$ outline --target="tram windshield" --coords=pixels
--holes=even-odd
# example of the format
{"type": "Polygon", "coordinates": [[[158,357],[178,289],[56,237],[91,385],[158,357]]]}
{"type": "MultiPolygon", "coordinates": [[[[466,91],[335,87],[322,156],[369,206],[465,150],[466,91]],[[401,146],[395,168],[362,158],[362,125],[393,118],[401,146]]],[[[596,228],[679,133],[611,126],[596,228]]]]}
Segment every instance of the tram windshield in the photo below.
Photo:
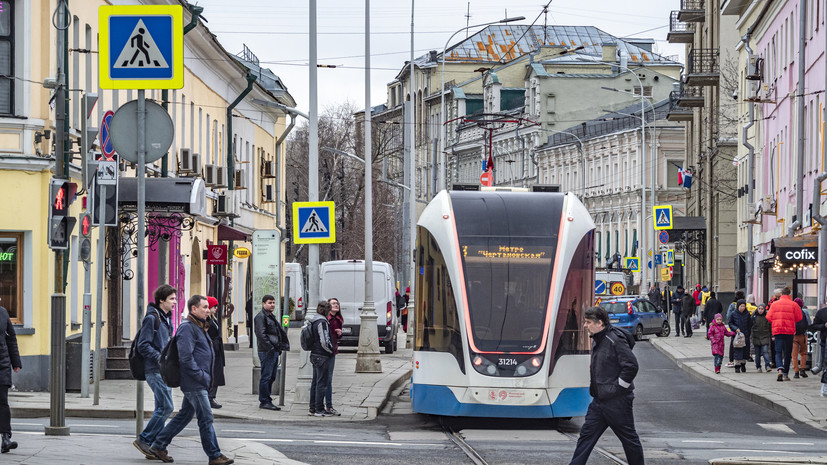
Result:
{"type": "Polygon", "coordinates": [[[481,352],[533,352],[540,348],[546,328],[546,316],[563,199],[562,195],[534,193],[510,193],[482,198],[455,191],[452,196],[469,308],[468,312],[474,346],[481,352]]]}

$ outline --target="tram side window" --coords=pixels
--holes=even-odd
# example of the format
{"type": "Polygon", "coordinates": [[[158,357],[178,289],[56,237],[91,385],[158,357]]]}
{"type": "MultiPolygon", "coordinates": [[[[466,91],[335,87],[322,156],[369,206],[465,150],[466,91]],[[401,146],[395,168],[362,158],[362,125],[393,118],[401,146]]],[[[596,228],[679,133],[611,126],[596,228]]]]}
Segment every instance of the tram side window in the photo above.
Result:
{"type": "Polygon", "coordinates": [[[420,278],[418,282],[419,290],[417,297],[415,322],[416,326],[415,350],[422,351],[447,352],[455,356],[462,372],[464,369],[461,334],[455,296],[443,255],[431,234],[426,229],[419,227],[419,258],[420,278]]]}
{"type": "Polygon", "coordinates": [[[589,344],[588,337],[583,328],[583,316],[586,310],[591,304],[592,294],[594,287],[593,275],[594,239],[594,232],[589,232],[581,241],[574,254],[568,272],[563,289],[554,328],[554,345],[553,349],[554,357],[550,366],[553,367],[557,359],[563,355],[584,354],[589,354],[589,344]]]}

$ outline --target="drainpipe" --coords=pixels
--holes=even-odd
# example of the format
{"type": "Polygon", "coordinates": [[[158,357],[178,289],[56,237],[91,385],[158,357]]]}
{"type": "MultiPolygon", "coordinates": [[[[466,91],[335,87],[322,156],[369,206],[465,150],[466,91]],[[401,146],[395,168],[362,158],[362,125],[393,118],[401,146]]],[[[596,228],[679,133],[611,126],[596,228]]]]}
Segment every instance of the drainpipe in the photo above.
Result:
{"type": "Polygon", "coordinates": [[[799,15],[800,19],[799,24],[800,31],[799,40],[798,77],[798,141],[796,181],[796,220],[789,226],[788,235],[792,236],[796,230],[803,226],[803,188],[805,145],[804,93],[805,63],[805,32],[806,22],[806,2],[799,2],[799,15]]]}
{"type": "Polygon", "coordinates": [[[256,80],[256,76],[252,72],[248,70],[246,77],[247,83],[247,87],[227,108],[227,112],[226,116],[227,122],[227,166],[228,190],[233,190],[234,186],[234,167],[233,144],[233,136],[232,111],[251,90],[256,80]]]}
{"type": "MultiPolygon", "coordinates": [[[[281,182],[280,169],[281,171],[280,157],[282,144],[294,127],[297,115],[293,113],[289,113],[291,120],[289,125],[288,125],[283,133],[276,142],[276,174],[277,184],[281,182]]],[[[280,229],[281,220],[280,215],[281,210],[280,205],[280,189],[276,189],[276,226],[280,229]]]]}
{"type": "MultiPolygon", "coordinates": [[[[754,124],[754,99],[750,99],[749,106],[749,115],[748,122],[743,126],[742,135],[742,145],[748,149],[748,181],[747,196],[748,212],[749,212],[754,202],[755,177],[754,176],[754,146],[748,142],[748,133],[754,124]]],[[[753,284],[754,276],[754,224],[748,221],[747,227],[746,276],[746,288],[748,294],[754,294],[753,284]]],[[[751,35],[749,32],[741,39],[748,54],[748,63],[752,61],[753,57],[753,51],[749,45],[751,35]]]]}

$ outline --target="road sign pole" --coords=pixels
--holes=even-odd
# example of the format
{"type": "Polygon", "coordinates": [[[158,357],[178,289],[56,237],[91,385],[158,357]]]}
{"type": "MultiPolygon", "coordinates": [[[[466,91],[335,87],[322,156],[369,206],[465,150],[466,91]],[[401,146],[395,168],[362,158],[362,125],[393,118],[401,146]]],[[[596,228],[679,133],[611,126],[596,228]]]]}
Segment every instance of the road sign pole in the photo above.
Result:
{"type": "Polygon", "coordinates": [[[94,361],[94,369],[93,373],[94,381],[94,386],[93,405],[99,405],[101,368],[102,363],[101,350],[103,307],[104,260],[105,236],[106,229],[105,222],[105,200],[107,196],[107,185],[101,185],[100,188],[99,209],[98,208],[100,222],[97,251],[97,281],[96,304],[95,344],[94,361]]]}
{"type": "MultiPolygon", "coordinates": [[[[138,223],[137,238],[137,278],[136,282],[137,290],[136,328],[140,326],[143,316],[145,293],[144,284],[145,272],[145,210],[146,188],[145,182],[146,146],[146,113],[145,90],[139,88],[137,99],[137,152],[138,156],[137,169],[138,182],[137,203],[137,219],[138,223]]],[[[143,381],[136,381],[136,437],[143,431],[143,405],[144,401],[143,394],[143,381]]]]}

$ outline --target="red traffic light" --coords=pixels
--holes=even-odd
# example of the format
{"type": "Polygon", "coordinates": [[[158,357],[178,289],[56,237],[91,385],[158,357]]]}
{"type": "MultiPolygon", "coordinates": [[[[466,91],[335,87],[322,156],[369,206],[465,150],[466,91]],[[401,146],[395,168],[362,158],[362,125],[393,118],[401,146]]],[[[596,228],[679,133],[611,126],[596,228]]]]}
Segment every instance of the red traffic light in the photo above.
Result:
{"type": "Polygon", "coordinates": [[[81,231],[83,236],[87,236],[91,235],[91,224],[90,215],[86,214],[82,216],[81,227],[81,231]]]}

